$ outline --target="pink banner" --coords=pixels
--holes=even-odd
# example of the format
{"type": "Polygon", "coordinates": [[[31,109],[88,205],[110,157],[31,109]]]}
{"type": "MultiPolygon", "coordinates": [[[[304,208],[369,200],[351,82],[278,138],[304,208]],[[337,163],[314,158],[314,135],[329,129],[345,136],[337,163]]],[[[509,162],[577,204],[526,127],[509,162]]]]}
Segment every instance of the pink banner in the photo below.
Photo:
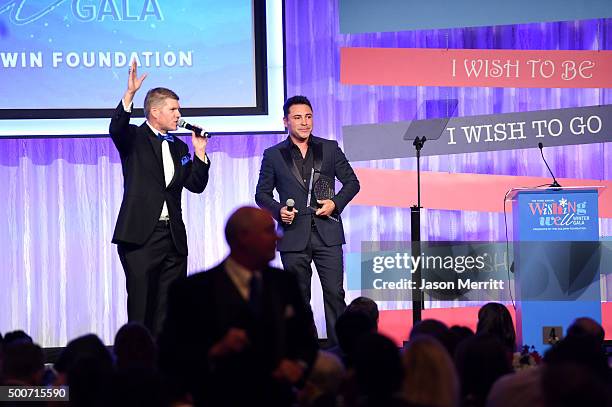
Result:
{"type": "Polygon", "coordinates": [[[341,83],[355,85],[429,86],[478,87],[566,88],[612,88],[612,51],[588,51],[504,50],[462,49],[377,48],[341,48],[341,83]]]}
{"type": "MultiPolygon", "coordinates": [[[[423,207],[434,209],[466,211],[497,212],[504,212],[504,203],[501,198],[512,188],[517,188],[533,185],[541,185],[551,183],[551,177],[536,177],[480,174],[421,171],[423,207]],[[453,199],[449,199],[448,193],[450,189],[462,192],[453,195],[453,199]]],[[[360,181],[361,190],[351,203],[352,205],[379,206],[408,208],[415,204],[417,197],[415,188],[405,188],[402,194],[397,194],[398,185],[407,186],[416,185],[416,172],[412,171],[366,168],[354,168],[360,181]]],[[[602,180],[563,178],[558,178],[559,183],[565,187],[576,186],[604,186],[599,196],[599,218],[612,218],[612,181],[602,180]]],[[[511,212],[511,206],[507,205],[506,210],[511,212]]]]}

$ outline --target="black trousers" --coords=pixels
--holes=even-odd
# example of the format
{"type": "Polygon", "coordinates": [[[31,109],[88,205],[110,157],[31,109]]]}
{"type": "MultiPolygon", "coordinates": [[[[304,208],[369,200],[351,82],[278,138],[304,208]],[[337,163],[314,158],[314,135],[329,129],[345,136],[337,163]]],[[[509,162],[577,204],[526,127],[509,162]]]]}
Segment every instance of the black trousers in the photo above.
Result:
{"type": "Polygon", "coordinates": [[[147,241],[141,246],[118,244],[118,251],[125,274],[128,297],[128,321],[140,322],[146,326],[154,336],[158,335],[162,328],[166,313],[168,291],[171,284],[178,279],[186,277],[187,273],[187,256],[178,253],[172,238],[168,222],[160,221],[147,241]]]}
{"type": "Polygon", "coordinates": [[[285,270],[295,274],[306,303],[310,305],[311,293],[311,283],[312,273],[311,262],[314,262],[322,285],[328,345],[337,345],[335,326],[336,321],[346,308],[346,304],[344,300],[345,294],[343,287],[343,253],[341,245],[331,246],[326,246],[315,227],[313,226],[306,249],[299,252],[281,252],[281,260],[285,270]]]}

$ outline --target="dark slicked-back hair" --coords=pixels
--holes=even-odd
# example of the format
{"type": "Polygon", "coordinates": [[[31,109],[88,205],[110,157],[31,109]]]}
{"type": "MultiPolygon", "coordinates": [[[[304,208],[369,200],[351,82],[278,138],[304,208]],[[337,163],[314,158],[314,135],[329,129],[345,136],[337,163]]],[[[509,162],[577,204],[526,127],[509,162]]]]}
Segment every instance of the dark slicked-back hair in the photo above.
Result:
{"type": "Polygon", "coordinates": [[[137,322],[129,322],[120,328],[115,337],[114,345],[113,349],[116,357],[116,366],[120,369],[140,368],[147,369],[151,369],[155,366],[157,349],[153,338],[147,328],[143,325],[137,322]]]}
{"type": "MultiPolygon", "coordinates": [[[[19,342],[23,341],[32,343],[33,339],[26,332],[22,330],[14,330],[16,331],[7,332],[4,337],[1,341],[4,345],[8,345],[14,342],[19,342]]],[[[1,340],[1,335],[0,338],[1,340]]]]}
{"type": "Polygon", "coordinates": [[[369,298],[361,296],[356,298],[347,306],[347,310],[358,310],[364,313],[369,317],[373,324],[377,327],[379,318],[379,311],[376,302],[369,298]]]}
{"type": "Polygon", "coordinates": [[[149,89],[145,97],[144,103],[144,107],[145,117],[149,117],[151,107],[159,105],[167,98],[173,99],[178,101],[179,99],[178,95],[173,91],[169,89],[161,87],[149,89]]]}
{"type": "Polygon", "coordinates": [[[285,104],[283,106],[284,117],[287,117],[289,113],[289,110],[291,106],[301,104],[309,106],[312,111],[312,106],[310,102],[307,97],[299,95],[296,95],[286,100],[285,104]]]}

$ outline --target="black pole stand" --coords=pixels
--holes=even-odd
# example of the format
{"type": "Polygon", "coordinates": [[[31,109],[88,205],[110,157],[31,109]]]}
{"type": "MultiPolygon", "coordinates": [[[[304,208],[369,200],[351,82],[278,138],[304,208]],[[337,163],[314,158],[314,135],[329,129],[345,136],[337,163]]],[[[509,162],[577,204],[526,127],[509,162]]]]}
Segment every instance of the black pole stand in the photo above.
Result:
{"type": "MultiPolygon", "coordinates": [[[[420,223],[421,198],[420,183],[420,153],[426,140],[425,136],[421,137],[416,137],[413,142],[416,151],[417,167],[417,205],[411,206],[411,238],[412,256],[419,256],[421,252],[420,223]]],[[[424,296],[420,286],[422,277],[421,262],[418,262],[417,267],[412,276],[413,285],[412,292],[412,303],[413,325],[422,320],[422,311],[424,308],[424,296]]]]}

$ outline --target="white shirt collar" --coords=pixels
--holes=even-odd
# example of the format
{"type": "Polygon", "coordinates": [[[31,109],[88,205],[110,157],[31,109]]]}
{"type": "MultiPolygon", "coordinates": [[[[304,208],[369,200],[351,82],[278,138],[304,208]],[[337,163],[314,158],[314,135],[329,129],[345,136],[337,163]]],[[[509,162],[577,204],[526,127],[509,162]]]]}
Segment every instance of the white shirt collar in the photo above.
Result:
{"type": "Polygon", "coordinates": [[[243,298],[247,301],[249,297],[250,283],[253,274],[260,275],[260,272],[256,270],[252,272],[237,262],[228,255],[224,263],[225,270],[243,298]]]}
{"type": "Polygon", "coordinates": [[[156,136],[159,134],[166,134],[158,130],[150,124],[148,120],[147,119],[146,123],[151,130],[153,131],[156,136]]]}

